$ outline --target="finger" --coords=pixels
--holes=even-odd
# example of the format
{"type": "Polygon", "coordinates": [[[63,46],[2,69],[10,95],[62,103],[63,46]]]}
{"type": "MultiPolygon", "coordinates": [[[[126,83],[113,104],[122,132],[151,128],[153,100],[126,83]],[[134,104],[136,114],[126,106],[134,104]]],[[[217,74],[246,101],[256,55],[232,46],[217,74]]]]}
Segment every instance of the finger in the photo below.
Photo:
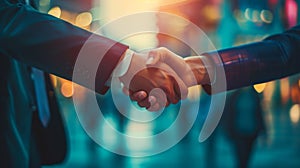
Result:
{"type": "MultiPolygon", "coordinates": [[[[156,104],[157,103],[162,107],[168,107],[171,103],[174,104],[175,104],[175,100],[172,100],[167,97],[167,99],[165,98],[156,98],[156,101],[150,104],[156,104]]],[[[179,101],[178,99],[177,102],[179,101]]],[[[171,95],[170,97],[172,97],[171,95]]]]}
{"type": "Polygon", "coordinates": [[[166,107],[170,105],[171,104],[177,104],[179,102],[180,98],[176,96],[176,98],[174,93],[169,95],[174,95],[172,96],[168,96],[167,98],[168,100],[164,103],[164,107],[165,105],[166,107]]]}
{"type": "Polygon", "coordinates": [[[148,108],[146,109],[149,111],[154,112],[158,111],[163,107],[159,105],[161,104],[157,103],[154,103],[156,104],[152,105],[148,108]]]}
{"type": "Polygon", "coordinates": [[[174,78],[175,81],[173,83],[174,93],[175,91],[176,97],[179,97],[181,99],[186,99],[188,94],[188,87],[179,77],[175,75],[174,78]]]}
{"type": "Polygon", "coordinates": [[[151,91],[148,99],[151,104],[152,105],[158,103],[161,107],[165,107],[169,106],[170,102],[175,100],[169,100],[173,98],[175,94],[170,91],[170,89],[164,88],[161,89],[155,89],[151,91]]]}
{"type": "Polygon", "coordinates": [[[154,96],[149,96],[149,98],[148,99],[151,105],[154,104],[159,103],[161,107],[165,107],[163,106],[168,107],[170,105],[170,101],[165,102],[165,103],[166,104],[160,103],[165,101],[162,101],[161,99],[161,101],[157,98],[154,96]]]}
{"type": "Polygon", "coordinates": [[[123,88],[122,90],[125,95],[129,96],[130,94],[130,92],[128,88],[124,87],[123,88]]]}
{"type": "Polygon", "coordinates": [[[185,72],[188,68],[188,66],[183,59],[183,58],[180,57],[176,55],[171,53],[172,54],[166,54],[164,61],[164,63],[165,63],[171,67],[177,74],[182,75],[187,75],[183,73],[185,73],[185,72]]]}
{"type": "Polygon", "coordinates": [[[148,95],[146,91],[137,91],[139,92],[132,93],[130,97],[131,99],[131,100],[135,101],[140,102],[146,99],[148,95]]]}
{"type": "Polygon", "coordinates": [[[150,95],[148,99],[151,104],[153,104],[157,103],[157,98],[154,96],[150,95]]]}
{"type": "Polygon", "coordinates": [[[158,65],[158,63],[164,63],[171,67],[179,76],[186,75],[185,72],[188,68],[189,69],[188,65],[186,63],[183,58],[175,53],[174,53],[168,49],[163,47],[157,49],[155,49],[149,52],[148,57],[147,66],[151,66],[158,65]]]}
{"type": "Polygon", "coordinates": [[[183,81],[177,74],[173,74],[172,76],[169,76],[170,83],[169,81],[168,84],[166,84],[164,89],[166,93],[168,101],[169,101],[173,104],[177,104],[181,99],[185,99],[187,97],[188,93],[188,88],[186,84],[183,81]]]}
{"type": "Polygon", "coordinates": [[[163,101],[164,100],[158,102],[160,103],[160,104],[167,107],[171,102],[171,104],[175,104],[179,101],[180,97],[178,97],[174,90],[173,85],[174,84],[170,83],[168,84],[172,86],[165,88],[164,89],[166,97],[167,100],[163,101]]]}
{"type": "Polygon", "coordinates": [[[144,99],[146,100],[140,101],[137,102],[140,107],[145,107],[146,109],[150,107],[151,105],[149,101],[147,100],[149,99],[144,99]]]}
{"type": "MultiPolygon", "coordinates": [[[[149,96],[148,100],[145,100],[138,102],[138,105],[141,107],[146,107],[147,110],[152,111],[157,111],[163,107],[166,106],[165,104],[163,105],[159,102],[163,102],[158,100],[160,99],[158,98],[157,98],[154,96],[149,96]]],[[[168,102],[167,102],[167,107],[170,103],[168,102]]]]}
{"type": "Polygon", "coordinates": [[[147,60],[146,65],[153,65],[157,64],[160,60],[161,59],[160,56],[160,52],[157,50],[153,50],[148,53],[148,57],[147,60]]]}

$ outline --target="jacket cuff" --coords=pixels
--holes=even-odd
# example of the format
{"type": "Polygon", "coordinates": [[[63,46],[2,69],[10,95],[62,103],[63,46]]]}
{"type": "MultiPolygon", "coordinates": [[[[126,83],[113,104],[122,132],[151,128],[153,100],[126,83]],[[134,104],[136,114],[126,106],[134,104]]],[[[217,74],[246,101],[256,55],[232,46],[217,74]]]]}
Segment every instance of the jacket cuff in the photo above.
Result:
{"type": "Polygon", "coordinates": [[[205,92],[210,95],[212,94],[221,92],[226,90],[226,76],[224,72],[224,61],[223,61],[221,56],[220,56],[218,51],[214,51],[212,52],[200,54],[209,60],[210,64],[209,66],[211,67],[209,74],[209,78],[210,84],[203,84],[202,86],[205,92]]]}
{"type": "Polygon", "coordinates": [[[217,51],[210,52],[203,54],[210,58],[214,64],[216,71],[215,82],[211,84],[207,85],[203,85],[203,89],[209,94],[213,94],[242,87],[249,83],[250,75],[254,69],[255,65],[253,61],[250,55],[254,55],[248,50],[254,46],[245,45],[243,46],[235,47],[217,51]]]}
{"type": "Polygon", "coordinates": [[[95,81],[95,91],[101,94],[105,94],[109,89],[109,87],[104,84],[110,79],[110,78],[113,72],[120,60],[122,55],[124,54],[129,47],[120,43],[118,43],[116,42],[106,53],[101,61],[98,69],[96,75],[97,77],[95,81]]]}
{"type": "Polygon", "coordinates": [[[228,90],[231,90],[251,85],[268,81],[273,80],[275,76],[281,76],[280,69],[280,65],[281,61],[280,57],[273,56],[281,53],[280,49],[274,42],[270,41],[261,41],[263,42],[258,42],[240,46],[222,50],[207,53],[203,54],[212,59],[216,67],[216,80],[214,84],[208,85],[203,85],[204,90],[209,94],[217,93],[228,90]],[[273,75],[278,74],[280,75],[273,75]]]}

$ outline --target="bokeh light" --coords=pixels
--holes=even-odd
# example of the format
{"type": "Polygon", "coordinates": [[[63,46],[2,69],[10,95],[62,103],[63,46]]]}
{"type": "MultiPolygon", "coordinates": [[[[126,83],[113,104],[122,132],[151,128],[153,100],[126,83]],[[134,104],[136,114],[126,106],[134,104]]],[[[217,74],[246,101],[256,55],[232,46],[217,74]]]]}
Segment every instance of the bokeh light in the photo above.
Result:
{"type": "Polygon", "coordinates": [[[50,74],[50,78],[54,88],[57,87],[57,77],[54,75],[50,74]]]}
{"type": "Polygon", "coordinates": [[[64,97],[69,98],[73,96],[73,86],[72,82],[66,81],[64,82],[63,83],[61,87],[61,92],[64,97]]]}
{"type": "Polygon", "coordinates": [[[280,90],[282,103],[285,104],[287,103],[290,97],[290,86],[289,79],[287,78],[283,78],[285,79],[281,79],[280,82],[280,90]]]}
{"type": "Polygon", "coordinates": [[[264,90],[266,86],[266,83],[260,83],[262,84],[257,84],[253,86],[257,93],[262,93],[264,90]]]}
{"type": "Polygon", "coordinates": [[[260,14],[260,17],[263,22],[268,23],[272,23],[273,19],[273,15],[271,11],[267,10],[262,10],[260,14]]]}
{"type": "Polygon", "coordinates": [[[244,14],[246,19],[250,21],[251,19],[251,10],[252,9],[248,8],[246,9],[244,14]]]}
{"type": "Polygon", "coordinates": [[[291,88],[290,95],[291,93],[291,99],[293,103],[300,103],[300,88],[298,84],[296,83],[292,85],[291,88]]]}
{"type": "Polygon", "coordinates": [[[292,122],[293,123],[295,124],[299,122],[300,118],[300,108],[299,104],[296,104],[292,106],[290,110],[290,118],[292,122]]]}
{"type": "Polygon", "coordinates": [[[253,10],[252,15],[252,22],[256,22],[260,21],[260,12],[257,10],[253,10]]]}
{"type": "Polygon", "coordinates": [[[221,16],[220,17],[220,12],[217,6],[209,5],[208,5],[204,7],[202,11],[204,14],[204,15],[208,20],[215,21],[219,20],[221,16]]]}
{"type": "Polygon", "coordinates": [[[82,13],[81,13],[76,17],[75,24],[80,27],[84,27],[89,26],[92,22],[93,18],[91,13],[89,12],[84,12],[82,13]]]}
{"type": "Polygon", "coordinates": [[[57,6],[52,8],[48,11],[48,14],[58,18],[60,18],[62,12],[61,11],[60,7],[57,6]]]}
{"type": "Polygon", "coordinates": [[[247,21],[245,17],[245,16],[241,10],[237,9],[235,10],[234,11],[234,15],[236,19],[238,22],[242,22],[242,23],[247,21]]]}
{"type": "MultiPolygon", "coordinates": [[[[98,17],[101,17],[101,24],[104,25],[122,17],[136,13],[141,12],[148,11],[157,10],[158,2],[160,1],[154,1],[150,3],[147,1],[128,0],[124,1],[114,0],[105,1],[101,2],[100,11],[98,17]],[[123,7],[126,6],[126,8],[123,7]]],[[[129,45],[132,49],[136,50],[140,50],[152,48],[156,47],[157,43],[156,34],[154,33],[140,33],[139,35],[129,36],[125,39],[122,39],[122,43],[129,45]]],[[[107,29],[100,29],[107,35],[105,36],[115,40],[119,39],[122,34],[126,33],[136,28],[133,27],[129,29],[127,28],[128,26],[117,25],[119,26],[110,27],[107,29]]],[[[125,25],[135,25],[138,23],[142,25],[146,28],[155,29],[157,25],[156,24],[157,20],[155,15],[147,16],[147,19],[137,17],[136,20],[127,20],[125,25]]],[[[179,30],[179,27],[175,28],[179,30]]]]}
{"type": "Polygon", "coordinates": [[[295,26],[297,23],[298,15],[297,17],[298,11],[298,6],[296,2],[294,1],[296,0],[286,0],[286,7],[285,5],[288,25],[290,27],[295,26]]]}

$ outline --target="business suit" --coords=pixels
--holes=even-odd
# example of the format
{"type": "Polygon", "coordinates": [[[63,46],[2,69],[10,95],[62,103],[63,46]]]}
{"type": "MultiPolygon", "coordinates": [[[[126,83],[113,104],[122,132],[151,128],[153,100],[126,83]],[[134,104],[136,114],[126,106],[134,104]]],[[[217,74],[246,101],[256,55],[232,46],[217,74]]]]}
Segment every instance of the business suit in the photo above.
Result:
{"type": "MultiPolygon", "coordinates": [[[[216,51],[206,53],[202,54],[208,56],[216,66],[217,72],[220,72],[220,68],[224,68],[226,78],[227,90],[237,89],[238,88],[255,84],[269,81],[282,78],[291,75],[295,74],[300,72],[300,56],[299,52],[300,42],[300,24],[280,34],[273,35],[268,37],[262,41],[216,51]]],[[[220,73],[216,73],[215,84],[222,83],[218,80],[222,78],[220,73]]],[[[211,85],[204,85],[204,88],[207,92],[211,92],[211,85]]],[[[215,92],[223,91],[225,90],[219,90],[217,86],[215,92]]]]}
{"type": "MultiPolygon", "coordinates": [[[[0,105],[0,167],[35,167],[42,163],[55,163],[61,161],[65,154],[63,148],[60,154],[55,155],[55,151],[51,151],[53,159],[49,156],[43,156],[41,150],[52,150],[42,148],[48,145],[42,144],[45,140],[58,138],[52,137],[47,137],[47,133],[53,133],[53,130],[59,130],[64,127],[59,121],[57,124],[55,119],[61,120],[58,115],[52,114],[49,126],[52,130],[43,129],[37,119],[36,104],[35,96],[31,76],[30,67],[36,67],[46,72],[68,79],[72,79],[72,75],[77,56],[80,50],[86,41],[92,34],[54,17],[45,14],[41,14],[21,0],[0,0],[0,55],[1,59],[0,64],[0,105]],[[42,157],[40,161],[37,157],[42,157]]],[[[94,36],[93,41],[88,44],[89,49],[94,50],[85,57],[95,58],[99,55],[104,55],[97,72],[96,80],[95,82],[96,86],[95,90],[100,93],[104,93],[108,89],[105,85],[121,56],[129,47],[100,36],[94,36]],[[103,50],[109,50],[104,54],[103,50]]],[[[57,112],[56,100],[52,97],[49,97],[51,112],[57,112]]],[[[57,140],[64,149],[65,142],[57,140]]],[[[86,81],[74,81],[84,85],[86,81]]],[[[48,91],[51,90],[48,80],[48,91]]],[[[64,135],[63,131],[57,134],[64,135]]]]}

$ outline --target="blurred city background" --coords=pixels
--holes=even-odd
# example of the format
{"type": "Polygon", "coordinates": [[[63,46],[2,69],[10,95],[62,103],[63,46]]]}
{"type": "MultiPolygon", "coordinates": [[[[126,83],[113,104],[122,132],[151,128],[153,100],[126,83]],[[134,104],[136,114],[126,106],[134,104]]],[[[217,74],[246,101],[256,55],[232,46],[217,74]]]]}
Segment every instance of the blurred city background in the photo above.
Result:
{"type": "MultiPolygon", "coordinates": [[[[73,94],[73,86],[71,82],[52,76],[56,91],[64,118],[69,140],[69,153],[64,163],[48,167],[124,167],[128,168],[153,167],[232,167],[242,166],[246,162],[252,167],[300,167],[300,74],[290,77],[237,90],[228,93],[228,100],[220,123],[211,136],[204,142],[199,142],[198,137],[206,116],[205,111],[210,105],[210,97],[201,91],[199,112],[195,124],[188,134],[176,145],[170,149],[160,154],[146,157],[130,157],[118,155],[108,151],[99,146],[86,134],[79,121],[75,111],[72,98],[73,94]]],[[[144,24],[151,24],[159,31],[168,32],[186,40],[203,39],[191,29],[193,23],[202,29],[217,49],[225,48],[242,44],[261,40],[269,35],[282,32],[300,22],[299,0],[62,0],[40,0],[38,6],[40,11],[65,20],[81,28],[94,32],[106,24],[120,17],[144,11],[156,11],[172,13],[186,19],[185,21],[171,20],[165,20],[159,14],[146,20],[144,24]]],[[[147,135],[166,128],[171,124],[178,113],[178,105],[173,105],[167,108],[159,118],[148,124],[138,124],[131,121],[119,113],[109,92],[103,96],[97,96],[101,110],[105,112],[105,118],[118,130],[122,132],[147,135]]],[[[187,56],[195,54],[189,47],[176,38],[163,34],[149,34],[145,33],[128,38],[123,41],[135,50],[164,46],[183,56],[187,56]]],[[[114,134],[104,127],[101,133],[108,145],[118,146],[120,140],[115,138],[114,134]]],[[[115,39],[122,30],[122,26],[117,28],[101,31],[102,35],[115,39]]],[[[141,148],[146,150],[160,142],[154,142],[150,144],[132,144],[127,149],[141,148]]],[[[81,87],[82,93],[82,103],[89,101],[85,99],[85,89],[81,87]]],[[[189,108],[186,112],[186,119],[190,119],[189,108]]],[[[193,101],[194,96],[190,94],[187,101],[193,101]]],[[[203,40],[200,45],[206,45],[207,41],[203,40]]]]}

